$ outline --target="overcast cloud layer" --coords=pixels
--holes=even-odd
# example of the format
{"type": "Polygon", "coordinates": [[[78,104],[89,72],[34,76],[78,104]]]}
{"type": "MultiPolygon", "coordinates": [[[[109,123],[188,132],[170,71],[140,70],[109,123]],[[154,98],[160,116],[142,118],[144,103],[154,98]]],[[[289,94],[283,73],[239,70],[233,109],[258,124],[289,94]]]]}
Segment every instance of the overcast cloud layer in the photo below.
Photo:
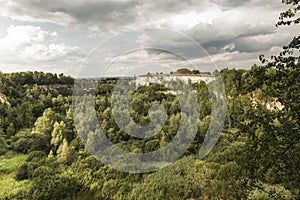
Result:
{"type": "MultiPolygon", "coordinates": [[[[1,5],[0,10],[0,56],[0,71],[7,72],[13,71],[42,70],[56,72],[63,72],[74,76],[88,53],[102,40],[122,31],[126,31],[148,27],[157,27],[169,29],[181,32],[192,38],[202,45],[211,56],[212,60],[221,68],[225,67],[248,68],[253,64],[258,63],[258,55],[262,54],[269,55],[276,54],[283,45],[287,44],[300,29],[296,27],[290,27],[276,28],[275,26],[280,12],[287,9],[279,0],[206,0],[202,1],[196,0],[181,1],[175,0],[157,1],[159,0],[148,1],[134,0],[130,1],[66,0],[16,0],[12,1],[6,0],[0,0],[1,5]]],[[[141,59],[146,60],[148,56],[152,58],[156,55],[155,60],[164,59],[171,59],[163,52],[154,54],[150,50],[128,56],[131,64],[134,59],[141,59]]],[[[183,51],[190,50],[175,38],[174,43],[165,45],[176,46],[183,51]]],[[[207,59],[195,56],[193,61],[204,66],[207,59]]],[[[164,42],[158,38],[151,38],[153,44],[164,42]]],[[[150,40],[145,36],[144,40],[150,40]]]]}

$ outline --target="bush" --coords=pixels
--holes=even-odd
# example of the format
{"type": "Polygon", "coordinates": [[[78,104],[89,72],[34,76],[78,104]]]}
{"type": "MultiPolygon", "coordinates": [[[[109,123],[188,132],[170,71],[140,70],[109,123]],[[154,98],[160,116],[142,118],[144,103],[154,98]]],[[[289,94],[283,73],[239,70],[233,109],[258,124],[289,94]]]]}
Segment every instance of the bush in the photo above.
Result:
{"type": "Polygon", "coordinates": [[[20,180],[31,179],[33,176],[33,172],[34,174],[35,169],[37,169],[39,165],[37,163],[31,162],[27,162],[25,163],[18,168],[16,175],[16,180],[20,180]]]}
{"type": "Polygon", "coordinates": [[[16,180],[23,180],[28,179],[28,163],[26,163],[22,165],[18,170],[16,174],[16,180]]]}
{"type": "Polygon", "coordinates": [[[38,162],[44,158],[48,156],[47,155],[45,152],[41,151],[34,151],[29,154],[27,159],[26,162],[38,162]]]}
{"type": "Polygon", "coordinates": [[[7,151],[7,144],[5,140],[1,135],[0,138],[0,156],[5,154],[7,151]]]}
{"type": "Polygon", "coordinates": [[[27,139],[25,138],[21,138],[19,139],[14,143],[12,145],[12,149],[17,152],[19,153],[23,153],[26,154],[31,147],[31,142],[27,139]]]}
{"type": "MultiPolygon", "coordinates": [[[[75,179],[67,177],[61,177],[58,175],[43,175],[45,176],[40,176],[34,180],[33,187],[32,186],[30,193],[29,191],[29,196],[33,199],[42,199],[46,200],[57,199],[64,199],[68,197],[78,193],[80,190],[81,186],[75,179]]],[[[36,173],[42,172],[41,171],[46,168],[41,168],[36,171],[36,173]]]]}
{"type": "Polygon", "coordinates": [[[282,186],[280,185],[276,185],[262,184],[260,188],[253,189],[249,194],[247,198],[248,199],[258,200],[273,199],[281,199],[290,200],[295,199],[297,198],[293,195],[292,195],[291,191],[286,189],[282,186]]]}

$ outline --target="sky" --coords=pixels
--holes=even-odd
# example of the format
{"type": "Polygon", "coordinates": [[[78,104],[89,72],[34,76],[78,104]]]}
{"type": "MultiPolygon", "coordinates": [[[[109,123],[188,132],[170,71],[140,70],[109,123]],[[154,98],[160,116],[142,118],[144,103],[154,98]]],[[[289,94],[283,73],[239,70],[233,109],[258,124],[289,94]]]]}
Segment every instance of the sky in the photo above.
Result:
{"type": "Polygon", "coordinates": [[[213,71],[213,65],[219,68],[250,68],[254,63],[259,64],[258,55],[263,54],[268,56],[277,54],[300,30],[297,26],[275,27],[280,12],[289,9],[278,0],[189,0],[185,1],[179,0],[152,1],[132,0],[111,1],[93,0],[0,0],[0,72],[41,71],[57,73],[64,73],[75,77],[87,70],[90,72],[85,76],[94,76],[106,72],[109,76],[129,74],[133,71],[138,71],[136,67],[165,71],[192,64],[202,71],[213,71]],[[199,53],[193,42],[200,45],[203,51],[199,53]],[[147,30],[153,27],[156,31],[147,30]]]}

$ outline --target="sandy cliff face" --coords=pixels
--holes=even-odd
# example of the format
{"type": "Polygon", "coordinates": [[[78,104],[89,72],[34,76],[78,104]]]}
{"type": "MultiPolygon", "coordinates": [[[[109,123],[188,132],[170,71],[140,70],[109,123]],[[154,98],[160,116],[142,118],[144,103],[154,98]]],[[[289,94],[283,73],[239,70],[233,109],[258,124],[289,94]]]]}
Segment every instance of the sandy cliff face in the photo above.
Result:
{"type": "Polygon", "coordinates": [[[187,83],[190,81],[192,83],[203,81],[207,83],[208,83],[214,80],[215,78],[212,76],[208,76],[190,75],[144,75],[142,76],[138,76],[136,80],[136,84],[139,86],[144,85],[148,85],[151,83],[155,83],[165,85],[169,82],[174,81],[182,81],[186,83],[187,83]]]}
{"type": "Polygon", "coordinates": [[[3,93],[0,93],[0,102],[1,104],[5,104],[10,105],[6,97],[3,93]]]}

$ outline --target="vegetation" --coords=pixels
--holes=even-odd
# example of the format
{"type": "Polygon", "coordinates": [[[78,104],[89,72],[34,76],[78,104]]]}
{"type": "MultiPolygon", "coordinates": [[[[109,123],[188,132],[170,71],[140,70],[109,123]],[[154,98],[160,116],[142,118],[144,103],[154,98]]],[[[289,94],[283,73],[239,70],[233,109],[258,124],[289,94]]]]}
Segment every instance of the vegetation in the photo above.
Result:
{"type": "MultiPolygon", "coordinates": [[[[283,52],[277,56],[273,56],[268,60],[261,56],[262,66],[254,66],[249,70],[223,69],[221,74],[227,94],[227,113],[225,125],[219,141],[211,153],[203,160],[198,159],[198,153],[209,125],[211,110],[211,102],[206,84],[202,82],[192,85],[199,99],[200,113],[197,133],[194,141],[186,153],[174,163],[156,172],[140,174],[126,173],[117,171],[102,164],[87,151],[82,143],[89,138],[80,138],[74,126],[72,111],[72,88],[74,81],[71,77],[39,72],[24,72],[8,74],[0,73],[0,199],[202,199],[300,199],[300,175],[299,171],[300,155],[300,107],[299,100],[300,91],[299,36],[294,38],[290,44],[283,48],[283,52]]],[[[99,124],[112,142],[121,148],[133,152],[150,152],[166,146],[175,136],[182,116],[178,99],[164,87],[156,84],[140,87],[133,95],[129,105],[129,113],[134,122],[143,126],[150,123],[149,108],[158,103],[164,107],[167,114],[166,123],[159,133],[149,138],[143,139],[131,136],[122,131],[112,117],[113,113],[111,105],[112,92],[115,86],[115,80],[97,85],[95,102],[99,124]]],[[[291,5],[291,9],[281,14],[279,25],[297,24],[300,19],[294,19],[299,8],[297,0],[283,1],[291,5]]],[[[120,122],[129,129],[131,124],[125,120],[120,122]]]]}
{"type": "Polygon", "coordinates": [[[175,74],[192,74],[192,71],[188,70],[190,69],[185,68],[181,68],[177,70],[176,70],[175,74]]]}

